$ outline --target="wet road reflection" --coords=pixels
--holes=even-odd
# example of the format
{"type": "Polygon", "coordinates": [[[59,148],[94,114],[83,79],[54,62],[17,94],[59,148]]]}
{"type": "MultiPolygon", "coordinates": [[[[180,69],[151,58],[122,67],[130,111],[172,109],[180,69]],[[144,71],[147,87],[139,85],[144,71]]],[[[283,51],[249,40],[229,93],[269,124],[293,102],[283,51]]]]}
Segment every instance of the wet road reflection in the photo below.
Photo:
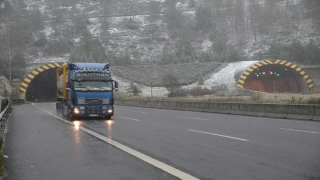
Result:
{"type": "Polygon", "coordinates": [[[105,123],[106,121],[108,131],[107,132],[107,137],[111,139],[112,139],[112,128],[115,123],[115,121],[113,120],[106,120],[105,123]]]}
{"type": "Polygon", "coordinates": [[[80,121],[74,121],[73,123],[76,130],[79,130],[81,123],[80,121]]]}
{"type": "Polygon", "coordinates": [[[74,135],[75,137],[75,141],[78,145],[80,142],[80,132],[79,131],[81,123],[80,121],[75,121],[73,122],[75,131],[74,135]]]}

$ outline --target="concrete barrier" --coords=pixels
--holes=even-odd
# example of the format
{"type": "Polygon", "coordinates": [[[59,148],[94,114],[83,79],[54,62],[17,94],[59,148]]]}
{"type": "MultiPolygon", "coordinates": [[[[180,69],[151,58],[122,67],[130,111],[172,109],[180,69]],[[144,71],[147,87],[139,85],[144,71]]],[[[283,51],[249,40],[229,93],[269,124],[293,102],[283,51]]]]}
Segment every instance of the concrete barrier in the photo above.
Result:
{"type": "Polygon", "coordinates": [[[216,113],[230,114],[232,107],[232,103],[217,103],[217,106],[216,113]]]}
{"type": "Polygon", "coordinates": [[[184,110],[189,111],[195,111],[195,105],[194,107],[195,103],[193,102],[183,102],[187,105],[186,106],[184,110]]]}
{"type": "Polygon", "coordinates": [[[231,114],[244,115],[265,117],[280,118],[296,119],[311,120],[320,121],[320,105],[294,105],[272,104],[253,104],[231,103],[226,103],[204,102],[187,102],[165,101],[146,101],[124,100],[116,100],[116,105],[133,106],[139,107],[154,108],[166,109],[177,110],[182,110],[204,112],[216,113],[231,114]]]}
{"type": "Polygon", "coordinates": [[[184,110],[185,106],[184,108],[185,104],[182,102],[176,102],[174,103],[176,107],[176,110],[184,110]]]}
{"type": "Polygon", "coordinates": [[[163,108],[166,109],[177,110],[181,109],[177,106],[177,102],[169,101],[163,101],[163,106],[164,104],[163,108]]]}
{"type": "Polygon", "coordinates": [[[158,108],[161,109],[162,107],[162,101],[154,101],[154,108],[158,108]]]}
{"type": "Polygon", "coordinates": [[[201,102],[196,102],[198,103],[194,103],[194,106],[195,110],[193,111],[197,111],[198,110],[200,112],[205,112],[205,108],[206,110],[209,103],[201,102]]]}
{"type": "Polygon", "coordinates": [[[265,108],[264,104],[246,104],[248,105],[248,109],[245,115],[252,116],[256,116],[261,117],[265,116],[265,108]]]}
{"type": "Polygon", "coordinates": [[[315,105],[315,108],[313,120],[316,121],[320,121],[320,105],[315,105]]]}
{"type": "Polygon", "coordinates": [[[295,119],[308,120],[312,120],[314,116],[315,108],[315,106],[313,105],[288,105],[288,114],[286,118],[289,119],[295,119]]]}
{"type": "Polygon", "coordinates": [[[205,112],[216,113],[217,113],[218,105],[218,103],[214,102],[210,102],[209,104],[208,102],[206,109],[205,107],[205,112]]]}
{"type": "Polygon", "coordinates": [[[248,109],[248,104],[234,103],[232,103],[231,108],[232,108],[230,114],[239,115],[245,115],[247,113],[248,109]]]}
{"type": "Polygon", "coordinates": [[[264,117],[281,118],[286,118],[288,113],[288,105],[274,104],[264,104],[265,109],[265,113],[264,117]]]}

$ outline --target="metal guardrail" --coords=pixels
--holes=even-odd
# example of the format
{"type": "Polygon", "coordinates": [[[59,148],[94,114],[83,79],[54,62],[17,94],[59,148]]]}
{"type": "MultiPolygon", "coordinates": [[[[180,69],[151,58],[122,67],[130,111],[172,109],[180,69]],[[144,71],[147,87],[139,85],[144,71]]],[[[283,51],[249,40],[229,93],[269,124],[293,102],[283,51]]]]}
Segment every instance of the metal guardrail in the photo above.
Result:
{"type": "Polygon", "coordinates": [[[0,137],[3,138],[4,129],[5,125],[6,122],[10,112],[11,102],[9,99],[0,99],[1,106],[0,107],[1,112],[0,115],[0,137]]]}

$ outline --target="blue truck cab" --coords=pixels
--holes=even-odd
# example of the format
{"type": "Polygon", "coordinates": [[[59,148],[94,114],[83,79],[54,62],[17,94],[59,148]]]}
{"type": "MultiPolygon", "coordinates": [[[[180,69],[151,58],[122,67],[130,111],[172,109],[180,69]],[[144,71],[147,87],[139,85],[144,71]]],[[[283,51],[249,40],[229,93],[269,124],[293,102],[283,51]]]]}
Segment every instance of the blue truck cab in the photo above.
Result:
{"type": "Polygon", "coordinates": [[[67,116],[70,120],[79,118],[92,117],[100,117],[110,119],[114,114],[114,91],[118,89],[118,82],[112,80],[111,74],[109,70],[109,64],[105,63],[65,63],[62,67],[57,69],[56,78],[57,76],[57,104],[56,102],[57,111],[61,108],[63,116],[67,116]]]}

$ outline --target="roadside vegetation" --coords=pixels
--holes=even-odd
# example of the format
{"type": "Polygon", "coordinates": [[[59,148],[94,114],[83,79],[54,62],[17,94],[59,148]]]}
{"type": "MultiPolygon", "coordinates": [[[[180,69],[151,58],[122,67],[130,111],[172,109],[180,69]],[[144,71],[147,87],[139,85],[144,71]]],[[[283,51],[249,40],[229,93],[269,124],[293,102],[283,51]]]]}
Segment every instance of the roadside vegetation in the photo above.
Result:
{"type": "Polygon", "coordinates": [[[246,95],[242,95],[238,96],[230,95],[223,96],[213,93],[210,95],[193,96],[191,93],[197,93],[195,94],[203,93],[207,93],[208,91],[212,92],[212,90],[207,89],[203,89],[199,91],[194,90],[200,88],[195,88],[195,89],[187,91],[187,95],[182,97],[174,96],[176,97],[155,97],[137,96],[133,97],[129,96],[125,93],[121,93],[115,96],[115,99],[122,100],[152,101],[170,101],[193,102],[206,102],[229,103],[247,103],[270,104],[301,104],[320,105],[320,93],[316,94],[295,94],[287,93],[278,94],[270,93],[250,92],[246,95]]]}
{"type": "Polygon", "coordinates": [[[163,78],[168,74],[172,74],[176,78],[179,85],[186,85],[197,82],[204,75],[208,74],[212,72],[217,68],[220,63],[212,62],[203,62],[199,63],[182,63],[170,64],[158,65],[158,64],[124,66],[113,66],[109,69],[115,76],[124,78],[139,84],[150,86],[151,82],[153,86],[163,86],[163,78]]]}
{"type": "Polygon", "coordinates": [[[4,176],[6,171],[5,170],[5,158],[3,152],[3,140],[4,139],[0,138],[0,179],[4,176]]]}

